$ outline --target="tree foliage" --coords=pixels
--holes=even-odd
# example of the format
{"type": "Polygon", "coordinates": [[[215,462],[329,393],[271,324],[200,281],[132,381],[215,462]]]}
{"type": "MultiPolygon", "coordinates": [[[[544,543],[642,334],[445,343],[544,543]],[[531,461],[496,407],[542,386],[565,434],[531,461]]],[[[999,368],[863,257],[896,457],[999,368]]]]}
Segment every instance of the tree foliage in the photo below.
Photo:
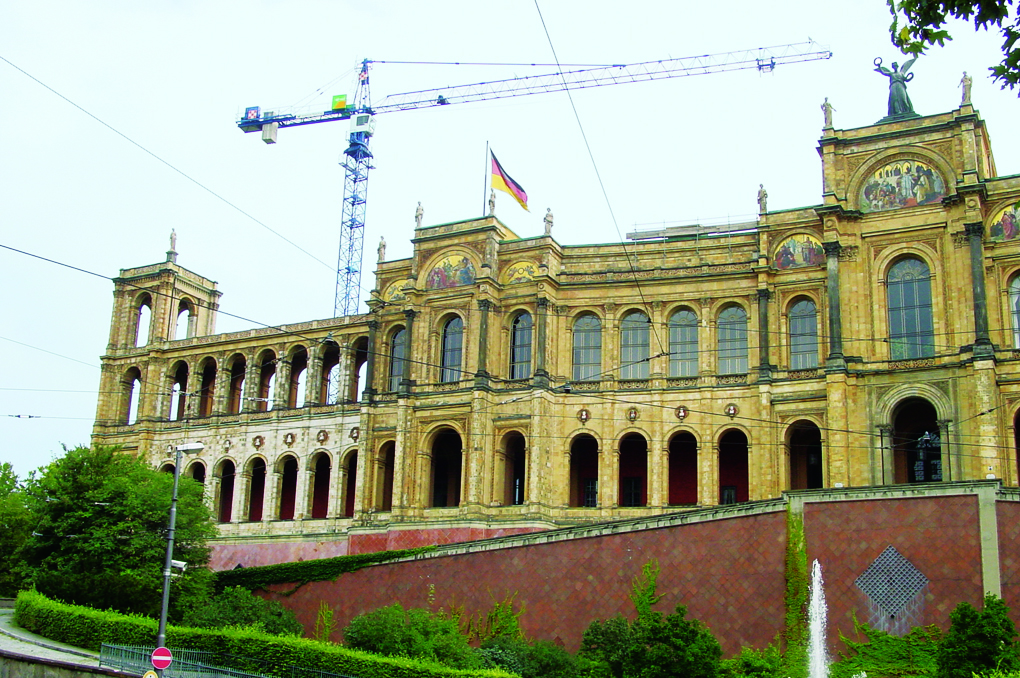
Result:
{"type": "MultiPolygon", "coordinates": [[[[105,609],[156,616],[160,610],[166,542],[166,531],[173,486],[173,475],[156,471],[141,460],[108,447],[78,447],[42,469],[38,477],[30,479],[26,487],[27,501],[35,526],[22,551],[26,575],[41,593],[64,601],[105,609]]],[[[202,485],[191,479],[180,478],[174,558],[190,564],[184,575],[173,579],[171,619],[178,619],[187,608],[208,599],[211,575],[205,568],[210,554],[205,542],[215,531],[202,498],[202,485]]]]}
{"type": "Polygon", "coordinates": [[[466,636],[461,633],[459,622],[455,617],[418,608],[405,609],[398,603],[356,616],[343,631],[345,644],[350,647],[388,656],[403,656],[418,659],[429,659],[456,668],[475,668],[481,665],[481,659],[469,644],[466,636]]]}
{"type": "Polygon", "coordinates": [[[581,655],[602,664],[614,678],[665,678],[671,676],[684,676],[688,678],[715,678],[719,672],[722,653],[720,645],[707,627],[697,620],[686,619],[686,606],[678,605],[673,614],[665,615],[650,608],[662,598],[655,593],[659,570],[658,563],[653,560],[643,566],[641,574],[633,579],[631,597],[637,611],[637,619],[631,622],[622,616],[592,623],[582,636],[581,655]]]}
{"type": "Polygon", "coordinates": [[[285,608],[279,601],[263,599],[241,587],[228,587],[204,605],[195,608],[184,614],[182,625],[198,628],[233,628],[279,635],[300,635],[303,629],[292,611],[285,608]]]}
{"type": "Polygon", "coordinates": [[[1017,655],[1017,647],[1014,639],[1017,635],[1015,625],[1009,617],[1007,605],[997,596],[989,594],[984,597],[984,606],[980,612],[968,603],[961,602],[950,615],[951,626],[939,646],[937,652],[938,678],[970,678],[974,674],[995,670],[1010,671],[1020,668],[1017,655]]]}
{"type": "Polygon", "coordinates": [[[887,0],[893,19],[890,29],[893,43],[906,54],[920,55],[931,45],[943,45],[952,38],[944,27],[950,18],[969,20],[973,18],[975,29],[989,29],[994,27],[1000,31],[1003,39],[1002,49],[1004,56],[1002,62],[989,68],[992,75],[1003,87],[1014,88],[1020,81],[1020,9],[1014,7],[1011,0],[887,0]]]}
{"type": "Polygon", "coordinates": [[[24,585],[24,577],[18,554],[31,533],[31,516],[23,486],[19,481],[10,463],[6,462],[0,465],[0,596],[13,597],[24,585]]]}

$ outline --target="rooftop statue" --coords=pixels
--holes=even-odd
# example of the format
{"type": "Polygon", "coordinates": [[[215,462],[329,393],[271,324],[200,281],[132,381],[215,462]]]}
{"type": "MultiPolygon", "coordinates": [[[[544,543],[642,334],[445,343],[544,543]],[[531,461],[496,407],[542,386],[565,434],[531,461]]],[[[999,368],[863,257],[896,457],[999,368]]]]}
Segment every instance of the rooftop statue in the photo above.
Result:
{"type": "Polygon", "coordinates": [[[915,113],[907,92],[906,84],[913,79],[914,74],[908,72],[918,57],[907,60],[900,69],[897,62],[893,62],[891,71],[883,67],[881,57],[874,59],[875,71],[889,78],[888,118],[896,118],[915,117],[919,114],[915,113]]]}

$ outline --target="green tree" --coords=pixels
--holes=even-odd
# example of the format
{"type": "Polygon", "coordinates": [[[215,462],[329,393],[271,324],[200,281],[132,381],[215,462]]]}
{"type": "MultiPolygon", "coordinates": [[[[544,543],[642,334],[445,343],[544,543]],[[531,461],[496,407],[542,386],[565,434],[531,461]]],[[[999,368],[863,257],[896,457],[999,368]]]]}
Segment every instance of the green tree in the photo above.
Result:
{"type": "Polygon", "coordinates": [[[951,626],[940,644],[937,652],[938,678],[971,678],[972,675],[996,669],[1011,671],[1020,668],[1017,656],[1017,649],[1014,639],[1017,635],[1015,626],[1008,614],[1008,608],[1002,600],[996,596],[989,594],[984,597],[984,606],[980,612],[968,603],[961,602],[950,615],[951,626]]]}
{"type": "Polygon", "coordinates": [[[631,622],[621,616],[607,620],[593,622],[582,636],[581,654],[604,665],[609,674],[617,678],[665,678],[669,676],[684,676],[688,678],[714,678],[718,675],[722,653],[720,645],[708,629],[699,621],[686,619],[686,606],[678,605],[673,614],[665,615],[650,608],[663,597],[656,594],[658,563],[653,560],[643,566],[641,574],[633,579],[631,597],[637,611],[637,619],[631,622]]]}
{"type": "Polygon", "coordinates": [[[1020,82],[1020,47],[1017,43],[1020,38],[1020,10],[1012,6],[1011,0],[887,0],[893,19],[890,29],[893,42],[906,54],[920,55],[930,46],[937,44],[941,46],[952,38],[944,27],[950,18],[969,20],[973,18],[975,29],[989,29],[993,26],[1000,31],[1003,38],[1002,50],[1005,58],[1000,64],[989,68],[994,79],[1011,89],[1020,82]]]}
{"type": "Polygon", "coordinates": [[[31,515],[28,508],[24,489],[10,463],[6,462],[0,465],[0,596],[13,597],[24,584],[23,570],[19,552],[31,533],[31,515]]]}
{"type": "MultiPolygon", "coordinates": [[[[166,542],[166,531],[173,487],[173,475],[154,470],[144,462],[112,447],[67,449],[66,455],[40,470],[40,475],[27,483],[26,492],[35,527],[22,551],[28,577],[42,594],[72,603],[156,616],[160,610],[166,542]]],[[[202,485],[191,479],[180,479],[174,558],[189,563],[188,571],[173,580],[171,592],[171,619],[179,619],[187,609],[209,599],[211,579],[205,566],[210,555],[205,541],[214,534],[214,527],[202,498],[202,485]]]]}
{"type": "Polygon", "coordinates": [[[300,635],[303,629],[292,611],[287,609],[278,601],[262,599],[243,587],[237,586],[226,588],[206,604],[191,610],[182,619],[182,625],[199,628],[240,628],[278,635],[300,635]]]}

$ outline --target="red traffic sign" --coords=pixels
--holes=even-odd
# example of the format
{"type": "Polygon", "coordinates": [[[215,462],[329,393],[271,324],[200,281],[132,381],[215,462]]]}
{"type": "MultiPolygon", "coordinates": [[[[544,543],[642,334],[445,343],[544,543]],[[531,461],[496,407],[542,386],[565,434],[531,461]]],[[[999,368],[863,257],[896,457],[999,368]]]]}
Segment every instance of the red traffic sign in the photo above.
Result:
{"type": "Polygon", "coordinates": [[[158,670],[163,670],[169,667],[173,659],[171,652],[167,647],[158,647],[153,652],[151,656],[151,662],[154,668],[158,670]]]}

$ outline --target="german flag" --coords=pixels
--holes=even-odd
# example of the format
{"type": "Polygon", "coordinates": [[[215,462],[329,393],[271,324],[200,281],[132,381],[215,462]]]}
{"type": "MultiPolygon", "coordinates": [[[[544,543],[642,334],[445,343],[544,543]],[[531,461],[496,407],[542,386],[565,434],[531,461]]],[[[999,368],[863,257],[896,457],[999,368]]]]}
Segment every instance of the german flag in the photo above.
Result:
{"type": "Polygon", "coordinates": [[[506,173],[495,156],[490,150],[492,165],[491,187],[505,192],[513,196],[524,209],[528,211],[527,200],[527,195],[523,188],[506,173]]]}

